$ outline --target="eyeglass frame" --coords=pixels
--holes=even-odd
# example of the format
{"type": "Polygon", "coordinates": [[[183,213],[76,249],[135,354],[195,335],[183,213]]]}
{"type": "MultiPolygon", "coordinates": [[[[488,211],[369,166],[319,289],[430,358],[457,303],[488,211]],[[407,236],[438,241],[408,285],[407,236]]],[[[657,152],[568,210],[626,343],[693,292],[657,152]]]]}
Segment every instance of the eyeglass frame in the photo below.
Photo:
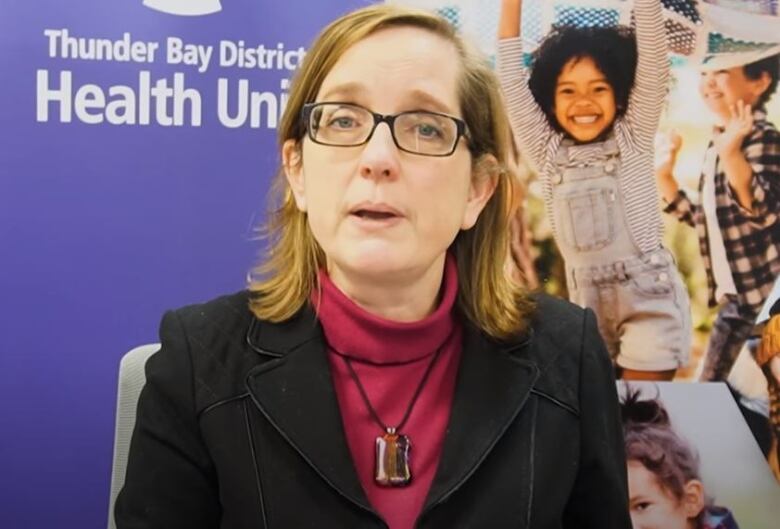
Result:
{"type": "Polygon", "coordinates": [[[344,147],[355,147],[364,145],[370,141],[376,129],[380,123],[387,123],[395,146],[401,151],[420,156],[443,157],[451,156],[455,151],[461,138],[465,139],[468,147],[471,151],[471,143],[466,122],[459,118],[445,113],[423,110],[406,111],[387,115],[377,113],[363,106],[351,102],[339,101],[322,101],[303,104],[301,111],[301,118],[306,134],[314,143],[325,146],[344,147]],[[406,149],[399,144],[395,134],[394,122],[400,115],[424,113],[451,119],[456,125],[456,136],[452,148],[449,152],[441,154],[427,154],[406,149]],[[372,116],[374,123],[366,139],[360,143],[344,145],[322,142],[314,137],[310,126],[311,114],[314,108],[324,105],[335,105],[349,105],[366,111],[372,116]]]}

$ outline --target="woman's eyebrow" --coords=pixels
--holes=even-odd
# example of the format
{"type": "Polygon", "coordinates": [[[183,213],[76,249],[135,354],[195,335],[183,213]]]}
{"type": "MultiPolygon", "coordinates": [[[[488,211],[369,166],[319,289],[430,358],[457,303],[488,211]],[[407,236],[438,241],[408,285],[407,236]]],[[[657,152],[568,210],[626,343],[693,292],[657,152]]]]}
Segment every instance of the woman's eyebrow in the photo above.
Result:
{"type": "Polygon", "coordinates": [[[450,106],[428,92],[420,89],[413,89],[408,93],[404,99],[415,104],[419,104],[421,103],[435,110],[444,113],[451,114],[455,111],[450,106]]]}
{"type": "Polygon", "coordinates": [[[365,92],[365,86],[359,82],[347,82],[332,87],[321,94],[320,99],[327,99],[338,98],[347,99],[352,99],[365,92]]]}

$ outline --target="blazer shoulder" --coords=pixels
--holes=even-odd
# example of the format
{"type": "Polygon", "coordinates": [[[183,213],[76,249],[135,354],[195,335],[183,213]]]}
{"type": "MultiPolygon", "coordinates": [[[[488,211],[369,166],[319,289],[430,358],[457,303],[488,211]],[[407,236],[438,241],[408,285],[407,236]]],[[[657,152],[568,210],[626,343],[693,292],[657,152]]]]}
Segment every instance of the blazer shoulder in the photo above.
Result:
{"type": "Polygon", "coordinates": [[[535,391],[542,396],[574,412],[579,413],[579,394],[580,374],[583,352],[587,344],[585,328],[587,323],[586,310],[566,300],[545,294],[534,295],[536,309],[532,323],[533,335],[531,355],[539,370],[540,375],[534,387],[535,391]]]}
{"type": "Polygon", "coordinates": [[[191,331],[196,331],[211,327],[215,323],[229,324],[234,321],[238,323],[246,323],[253,317],[249,310],[250,292],[245,289],[234,293],[220,296],[205,302],[186,305],[174,310],[176,315],[186,330],[191,331]]]}
{"type": "Polygon", "coordinates": [[[219,401],[232,398],[244,392],[244,377],[261,359],[247,344],[246,336],[254,317],[249,308],[250,293],[246,290],[218,297],[203,303],[188,305],[166,313],[161,324],[160,333],[162,344],[161,353],[173,357],[184,354],[188,359],[196,385],[196,407],[201,410],[219,401]]]}
{"type": "Polygon", "coordinates": [[[575,304],[561,298],[542,293],[538,293],[533,296],[536,307],[532,321],[535,338],[549,341],[560,346],[571,346],[581,344],[586,310],[575,304]]]}

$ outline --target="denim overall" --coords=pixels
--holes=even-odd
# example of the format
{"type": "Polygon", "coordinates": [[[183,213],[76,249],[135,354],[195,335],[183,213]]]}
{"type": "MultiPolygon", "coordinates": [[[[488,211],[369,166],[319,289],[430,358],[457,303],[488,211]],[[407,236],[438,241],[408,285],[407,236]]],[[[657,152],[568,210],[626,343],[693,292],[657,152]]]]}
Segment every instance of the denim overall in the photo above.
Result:
{"type": "Polygon", "coordinates": [[[638,370],[657,371],[679,368],[687,363],[691,334],[689,301],[672,256],[664,246],[643,255],[633,240],[629,231],[619,177],[621,164],[616,140],[612,137],[603,142],[577,146],[570,140],[563,140],[557,152],[555,161],[556,171],[552,176],[552,208],[557,244],[564,259],[570,300],[578,305],[590,308],[596,313],[600,330],[612,359],[621,367],[638,370]],[[586,156],[573,156],[575,149],[587,149],[586,156]],[[578,158],[586,160],[578,163],[571,160],[578,158]]]}

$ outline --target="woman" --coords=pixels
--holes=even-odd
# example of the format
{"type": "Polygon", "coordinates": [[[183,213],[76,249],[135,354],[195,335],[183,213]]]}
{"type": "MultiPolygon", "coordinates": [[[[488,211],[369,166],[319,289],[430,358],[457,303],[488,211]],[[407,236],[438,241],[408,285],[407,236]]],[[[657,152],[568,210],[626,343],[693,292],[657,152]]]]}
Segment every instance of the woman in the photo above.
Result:
{"type": "Polygon", "coordinates": [[[147,363],[147,383],[140,400],[126,480],[115,510],[118,528],[389,527],[393,529],[473,527],[630,527],[624,457],[612,370],[592,313],[544,296],[532,301],[505,274],[511,175],[505,169],[511,152],[498,84],[488,67],[464,46],[447,23],[431,15],[390,6],[372,6],[344,16],[327,27],[312,46],[292,87],[280,131],[283,167],[276,184],[280,205],[270,216],[271,250],[250,290],[166,314],[161,325],[162,349],[147,363]]]}

